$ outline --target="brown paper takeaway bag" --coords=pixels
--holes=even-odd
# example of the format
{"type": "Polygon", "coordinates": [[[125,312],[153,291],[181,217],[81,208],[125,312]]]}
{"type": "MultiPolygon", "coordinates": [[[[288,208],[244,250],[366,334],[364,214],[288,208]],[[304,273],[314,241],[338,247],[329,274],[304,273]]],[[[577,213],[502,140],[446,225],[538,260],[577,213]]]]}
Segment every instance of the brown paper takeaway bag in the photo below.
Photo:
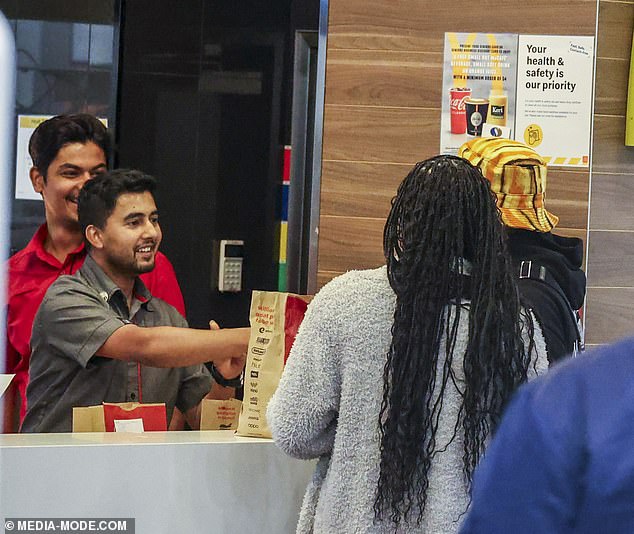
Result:
{"type": "Polygon", "coordinates": [[[240,400],[232,398],[225,400],[202,399],[202,404],[201,413],[200,430],[235,430],[238,425],[238,418],[242,404],[240,400]]]}
{"type": "Polygon", "coordinates": [[[253,291],[250,313],[251,334],[249,344],[245,372],[243,402],[237,431],[238,435],[271,438],[271,433],[265,418],[267,406],[278,385],[294,339],[307,307],[312,297],[279,292],[253,291]]]}

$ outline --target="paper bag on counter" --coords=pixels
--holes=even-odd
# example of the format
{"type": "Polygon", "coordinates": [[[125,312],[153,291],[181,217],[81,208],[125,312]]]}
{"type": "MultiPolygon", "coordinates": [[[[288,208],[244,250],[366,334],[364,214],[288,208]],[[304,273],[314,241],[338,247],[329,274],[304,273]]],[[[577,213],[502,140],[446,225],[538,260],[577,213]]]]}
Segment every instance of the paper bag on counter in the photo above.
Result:
{"type": "Polygon", "coordinates": [[[201,413],[200,430],[235,430],[238,425],[238,419],[242,403],[239,399],[218,400],[208,399],[203,399],[201,413]]]}
{"type": "Polygon", "coordinates": [[[118,421],[142,420],[143,431],[167,431],[167,423],[166,408],[164,403],[146,404],[131,402],[127,403],[105,403],[101,405],[86,407],[73,407],[73,432],[114,432],[118,421]]]}
{"type": "Polygon", "coordinates": [[[246,436],[263,437],[271,437],[271,433],[265,418],[266,408],[278,385],[289,353],[307,307],[312,297],[279,292],[253,291],[250,313],[251,334],[249,342],[244,381],[244,397],[238,425],[237,434],[246,436]]]}
{"type": "Polygon", "coordinates": [[[143,431],[167,431],[167,422],[166,407],[164,403],[151,403],[145,404],[129,402],[127,403],[103,403],[104,417],[106,432],[111,432],[115,431],[115,423],[119,420],[126,420],[141,419],[143,423],[143,431]]]}
{"type": "Polygon", "coordinates": [[[73,407],[72,432],[105,432],[105,426],[103,409],[103,405],[95,405],[97,406],[79,407],[73,407]]]}

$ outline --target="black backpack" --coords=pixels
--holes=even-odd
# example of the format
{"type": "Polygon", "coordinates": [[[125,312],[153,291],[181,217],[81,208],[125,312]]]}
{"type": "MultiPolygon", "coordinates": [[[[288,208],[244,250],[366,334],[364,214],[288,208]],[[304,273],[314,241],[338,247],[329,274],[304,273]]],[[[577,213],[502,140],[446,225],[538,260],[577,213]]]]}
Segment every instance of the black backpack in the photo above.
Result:
{"type": "Polygon", "coordinates": [[[576,356],[585,349],[580,313],[573,309],[563,290],[544,264],[531,260],[522,260],[517,263],[518,273],[518,283],[521,300],[524,306],[531,309],[541,325],[549,352],[548,359],[551,364],[567,355],[576,356]]]}

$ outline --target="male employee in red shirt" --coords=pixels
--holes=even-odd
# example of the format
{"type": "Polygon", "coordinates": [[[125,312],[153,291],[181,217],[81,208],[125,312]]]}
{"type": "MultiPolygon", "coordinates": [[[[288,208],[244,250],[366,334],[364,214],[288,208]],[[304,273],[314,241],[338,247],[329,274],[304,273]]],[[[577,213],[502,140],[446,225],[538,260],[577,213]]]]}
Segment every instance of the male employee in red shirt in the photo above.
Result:
{"type": "MultiPolygon", "coordinates": [[[[20,396],[20,423],[26,412],[26,392],[30,354],[30,340],[34,317],[47,289],[61,275],[75,273],[84,263],[86,253],[77,213],[77,197],[82,186],[97,174],[105,172],[110,150],[110,140],[105,126],[96,118],[87,114],[56,116],[40,124],[33,133],[29,142],[29,152],[33,161],[30,177],[35,191],[41,194],[44,202],[46,221],[37,231],[26,247],[10,258],[8,264],[7,341],[6,372],[15,373],[14,383],[20,396]]],[[[153,270],[140,276],[151,293],[172,305],[183,315],[185,314],[183,297],[172,266],[168,259],[158,251],[153,270]]],[[[4,432],[17,431],[12,402],[16,397],[9,394],[5,403],[4,432]]]]}

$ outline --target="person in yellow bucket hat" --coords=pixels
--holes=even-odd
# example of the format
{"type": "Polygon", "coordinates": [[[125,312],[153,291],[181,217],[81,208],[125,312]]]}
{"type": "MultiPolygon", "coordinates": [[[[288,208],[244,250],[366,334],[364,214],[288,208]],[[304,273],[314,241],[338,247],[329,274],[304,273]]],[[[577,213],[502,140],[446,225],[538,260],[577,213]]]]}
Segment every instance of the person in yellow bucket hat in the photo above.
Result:
{"type": "Polygon", "coordinates": [[[583,343],[578,310],[582,307],[586,288],[586,277],[581,268],[583,257],[583,244],[582,239],[557,235],[552,232],[560,218],[547,210],[545,204],[547,180],[547,166],[543,158],[533,149],[518,141],[499,138],[476,138],[459,147],[458,155],[478,167],[490,183],[491,189],[496,196],[501,218],[507,230],[509,249],[518,273],[518,286],[525,305],[531,307],[541,325],[545,338],[550,363],[583,349],[583,343]]]}

